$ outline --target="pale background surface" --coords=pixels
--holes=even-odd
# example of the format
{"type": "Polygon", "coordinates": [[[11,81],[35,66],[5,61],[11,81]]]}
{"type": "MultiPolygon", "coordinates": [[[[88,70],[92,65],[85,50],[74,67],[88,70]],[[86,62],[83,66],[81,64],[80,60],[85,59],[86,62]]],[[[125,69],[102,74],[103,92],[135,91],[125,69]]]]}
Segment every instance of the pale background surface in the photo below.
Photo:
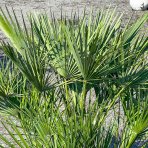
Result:
{"type": "MultiPolygon", "coordinates": [[[[85,7],[88,10],[92,9],[91,8],[91,6],[94,10],[95,11],[99,9],[104,7],[106,10],[109,6],[112,8],[118,7],[117,8],[117,12],[124,13],[124,18],[123,16],[124,22],[127,22],[128,20],[132,15],[133,14],[132,20],[134,20],[138,18],[145,13],[148,13],[148,11],[142,12],[138,11],[136,12],[132,12],[132,10],[130,6],[129,5],[129,0],[0,0],[0,7],[4,8],[5,6],[5,5],[9,7],[13,7],[15,11],[16,11],[19,18],[21,18],[21,16],[20,11],[22,10],[25,15],[27,11],[28,12],[42,12],[47,11],[48,14],[50,11],[50,7],[53,12],[54,12],[56,17],[60,16],[61,8],[62,6],[62,9],[68,16],[72,10],[75,11],[79,8],[80,14],[85,7]]],[[[4,37],[0,30],[0,39],[1,41],[4,37]]]]}

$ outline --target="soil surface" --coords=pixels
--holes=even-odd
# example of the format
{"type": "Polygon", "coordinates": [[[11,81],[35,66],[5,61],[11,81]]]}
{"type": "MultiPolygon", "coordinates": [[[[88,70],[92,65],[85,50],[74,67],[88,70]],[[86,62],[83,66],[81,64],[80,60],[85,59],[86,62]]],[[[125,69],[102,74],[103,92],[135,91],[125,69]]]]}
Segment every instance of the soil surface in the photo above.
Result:
{"type": "MultiPolygon", "coordinates": [[[[58,17],[60,16],[61,10],[68,16],[70,16],[71,12],[73,11],[77,11],[79,10],[80,15],[84,9],[85,7],[88,13],[91,8],[95,11],[96,11],[101,8],[102,10],[102,8],[106,9],[110,7],[112,9],[117,8],[117,12],[122,13],[124,13],[123,18],[123,22],[126,23],[127,23],[130,18],[132,17],[132,21],[136,20],[145,13],[148,13],[148,11],[133,11],[129,5],[129,1],[127,0],[0,0],[0,7],[4,10],[6,5],[9,9],[13,8],[15,11],[17,15],[20,22],[21,22],[21,11],[25,14],[29,12],[35,12],[40,13],[46,11],[49,15],[51,9],[53,13],[54,11],[55,16],[58,17]]],[[[2,125],[0,123],[0,134],[7,134],[2,125]]],[[[0,30],[0,41],[6,39],[0,30]]],[[[144,32],[148,25],[148,22],[143,29],[144,32]]],[[[1,116],[0,119],[1,120],[2,120],[1,116]]],[[[0,141],[0,145],[2,144],[0,141]]]]}
{"type": "MultiPolygon", "coordinates": [[[[50,8],[54,13],[56,17],[59,17],[60,16],[61,10],[68,15],[70,15],[72,11],[76,11],[79,10],[80,14],[85,8],[89,11],[92,7],[94,11],[96,11],[101,8],[107,9],[109,7],[114,9],[115,7],[117,8],[117,12],[124,13],[123,18],[123,22],[127,22],[132,15],[132,20],[135,20],[141,16],[145,13],[148,13],[148,11],[132,11],[132,10],[129,4],[129,0],[0,0],[0,7],[4,9],[6,5],[9,8],[13,8],[15,10],[18,17],[21,22],[21,11],[25,14],[29,12],[36,12],[38,13],[46,11],[49,15],[50,11],[50,8]]],[[[4,39],[4,37],[1,31],[0,32],[0,40],[4,39]]],[[[146,25],[147,27],[148,25],[148,24],[146,25]]]]}

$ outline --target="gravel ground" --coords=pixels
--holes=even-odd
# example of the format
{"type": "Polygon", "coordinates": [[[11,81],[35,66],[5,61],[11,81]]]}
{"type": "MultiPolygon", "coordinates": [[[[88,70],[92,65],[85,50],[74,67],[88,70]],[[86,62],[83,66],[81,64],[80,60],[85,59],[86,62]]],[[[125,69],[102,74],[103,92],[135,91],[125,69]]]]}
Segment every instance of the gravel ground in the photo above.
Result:
{"type": "MultiPolygon", "coordinates": [[[[138,18],[145,13],[147,13],[146,11],[144,12],[141,11],[133,12],[129,4],[128,0],[0,0],[0,7],[4,8],[6,4],[7,7],[13,7],[16,12],[20,20],[21,18],[20,10],[22,10],[24,14],[27,12],[42,12],[47,11],[48,14],[50,11],[50,7],[57,17],[61,15],[60,14],[61,8],[68,16],[72,10],[75,11],[79,8],[80,14],[84,8],[89,9],[91,9],[91,7],[95,10],[97,10],[104,7],[105,9],[109,7],[113,8],[117,7],[117,11],[124,14],[123,18],[124,22],[127,22],[130,17],[132,16],[132,20],[134,20],[138,18]]],[[[4,37],[0,31],[0,40],[4,39],[4,37]]],[[[148,25],[148,24],[146,25],[147,27],[148,25]]]]}
{"type": "MultiPolygon", "coordinates": [[[[5,6],[5,5],[10,8],[11,6],[15,10],[18,17],[21,22],[21,9],[24,14],[28,12],[42,12],[47,11],[48,14],[50,11],[50,7],[53,12],[54,12],[56,17],[60,16],[60,14],[61,8],[68,15],[70,15],[70,12],[79,10],[80,14],[85,7],[88,10],[92,9],[90,8],[92,7],[95,11],[99,9],[99,8],[103,8],[107,9],[109,7],[114,8],[116,7],[117,8],[117,12],[122,13],[124,13],[123,20],[123,22],[127,22],[131,16],[133,21],[140,17],[141,16],[145,13],[148,13],[148,11],[143,12],[141,11],[132,11],[131,6],[130,8],[129,4],[128,0],[0,0],[0,7],[4,8],[5,6]]],[[[6,132],[1,124],[0,125],[0,134],[6,134],[6,132]]],[[[6,39],[0,30],[0,41],[6,39]]],[[[145,30],[148,25],[148,23],[147,23],[144,28],[143,31],[145,31],[145,30]]],[[[0,116],[0,120],[2,119],[0,116]]],[[[0,145],[1,147],[1,143],[0,141],[0,145]]]]}

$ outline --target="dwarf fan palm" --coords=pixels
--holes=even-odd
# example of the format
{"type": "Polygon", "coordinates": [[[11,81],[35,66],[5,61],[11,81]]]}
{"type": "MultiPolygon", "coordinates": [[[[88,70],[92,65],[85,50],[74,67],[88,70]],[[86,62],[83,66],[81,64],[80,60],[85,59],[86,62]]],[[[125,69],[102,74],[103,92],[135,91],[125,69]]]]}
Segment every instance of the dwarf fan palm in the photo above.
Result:
{"type": "MultiPolygon", "coordinates": [[[[77,23],[75,18],[70,18],[74,21],[67,21],[66,18],[60,21],[59,21],[54,18],[51,22],[46,15],[35,16],[31,15],[29,18],[30,26],[30,32],[27,28],[24,21],[24,29],[21,28],[18,21],[16,16],[14,12],[15,22],[10,14],[7,8],[8,16],[10,20],[8,20],[6,16],[1,9],[1,16],[0,27],[11,41],[12,45],[4,43],[2,44],[4,52],[9,56],[26,76],[32,84],[41,91],[48,88],[49,82],[48,76],[47,76],[49,68],[53,67],[58,74],[67,79],[73,80],[74,79],[80,80],[84,80],[90,83],[99,83],[105,83],[108,85],[109,80],[112,80],[114,84],[121,81],[118,79],[123,71],[136,65],[135,61],[141,61],[140,57],[141,53],[143,55],[147,47],[147,42],[141,39],[142,43],[137,44],[135,40],[139,29],[142,25],[147,19],[147,15],[138,20],[132,27],[123,31],[121,29],[121,20],[119,14],[115,15],[115,10],[111,14],[110,11],[106,12],[99,12],[95,18],[92,18],[92,13],[88,18],[84,12],[84,16],[81,18],[78,17],[77,23]]],[[[140,70],[138,74],[138,71],[135,76],[143,74],[140,70]]],[[[143,71],[147,74],[147,70],[143,71]]]]}
{"type": "MultiPolygon", "coordinates": [[[[146,97],[148,71],[147,62],[147,52],[148,42],[145,36],[139,36],[138,32],[148,18],[147,14],[138,20],[130,27],[128,25],[124,28],[121,27],[121,16],[115,13],[115,9],[111,14],[110,11],[99,11],[94,18],[92,12],[89,17],[85,13],[82,17],[74,15],[70,20],[62,17],[61,20],[53,18],[49,19],[46,14],[36,15],[31,14],[28,17],[29,26],[26,25],[23,15],[23,28],[19,23],[14,11],[12,15],[6,7],[7,15],[2,9],[0,13],[0,28],[10,40],[10,43],[2,42],[1,45],[4,52],[12,61],[33,87],[27,87],[23,93],[22,100],[18,109],[20,120],[25,134],[25,138],[13,123],[12,128],[22,141],[18,141],[7,127],[6,128],[13,139],[20,147],[49,147],[84,147],[86,146],[95,147],[99,146],[108,147],[114,135],[109,130],[107,135],[102,133],[102,126],[106,119],[108,113],[119,99],[121,100],[127,120],[127,128],[130,134],[123,134],[123,143],[117,143],[122,147],[126,146],[130,147],[140,134],[146,133],[147,127],[147,111],[139,109],[140,103],[135,107],[132,103],[130,116],[128,111],[131,97],[135,101],[139,95],[143,97],[139,98],[144,102],[146,97]],[[96,96],[87,98],[87,93],[90,92],[91,88],[95,88],[96,96]],[[126,136],[131,137],[127,142],[126,136]],[[137,126],[142,127],[137,131],[137,126]],[[103,144],[105,140],[108,145],[103,144]],[[102,135],[106,138],[101,139],[102,135]],[[51,81],[57,79],[53,82],[51,81]]],[[[1,135],[0,138],[10,146],[12,144],[1,135]]],[[[148,106],[145,102],[145,108],[148,106]]]]}

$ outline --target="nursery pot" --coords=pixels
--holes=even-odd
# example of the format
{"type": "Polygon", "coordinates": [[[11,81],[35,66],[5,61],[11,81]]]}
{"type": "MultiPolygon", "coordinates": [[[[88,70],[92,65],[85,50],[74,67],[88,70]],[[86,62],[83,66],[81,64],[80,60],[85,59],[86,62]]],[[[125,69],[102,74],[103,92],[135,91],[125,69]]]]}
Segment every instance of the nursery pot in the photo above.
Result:
{"type": "Polygon", "coordinates": [[[148,10],[148,0],[130,0],[130,4],[133,10],[148,10]]]}

